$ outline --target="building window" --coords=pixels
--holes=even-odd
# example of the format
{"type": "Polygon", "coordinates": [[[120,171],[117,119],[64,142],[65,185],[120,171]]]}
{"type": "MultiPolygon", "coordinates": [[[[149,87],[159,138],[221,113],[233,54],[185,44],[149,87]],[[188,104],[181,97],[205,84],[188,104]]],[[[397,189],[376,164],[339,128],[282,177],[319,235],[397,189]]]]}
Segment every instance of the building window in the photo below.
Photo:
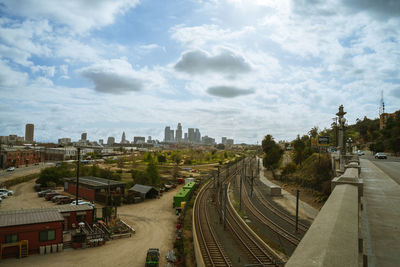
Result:
{"type": "Polygon", "coordinates": [[[76,219],[78,223],[81,222],[85,222],[86,220],[86,215],[78,215],[77,214],[76,219]]]}
{"type": "Polygon", "coordinates": [[[47,230],[43,231],[40,231],[39,234],[39,242],[51,241],[56,239],[56,234],[55,230],[47,230]]]}
{"type": "Polygon", "coordinates": [[[18,234],[8,234],[10,235],[5,235],[5,243],[14,243],[18,242],[18,234]]]}

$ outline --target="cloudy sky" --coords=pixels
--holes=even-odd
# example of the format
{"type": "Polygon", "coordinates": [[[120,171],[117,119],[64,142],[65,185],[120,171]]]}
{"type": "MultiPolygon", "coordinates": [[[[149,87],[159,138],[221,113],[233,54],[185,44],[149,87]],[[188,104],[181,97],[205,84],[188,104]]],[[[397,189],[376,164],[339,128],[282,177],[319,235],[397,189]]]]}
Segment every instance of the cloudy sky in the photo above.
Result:
{"type": "Polygon", "coordinates": [[[387,111],[392,112],[400,108],[400,1],[394,0],[251,0],[118,0],[58,1],[0,0],[0,135],[17,134],[23,136],[25,123],[35,123],[35,140],[40,141],[55,141],[63,136],[78,140],[81,132],[87,132],[90,140],[115,136],[118,142],[123,130],[131,141],[137,135],[162,139],[165,125],[175,128],[180,121],[185,131],[190,127],[199,128],[202,134],[219,139],[223,136],[234,138],[236,142],[257,143],[265,134],[271,134],[278,140],[290,140],[314,126],[329,127],[340,103],[344,105],[350,123],[365,116],[372,118],[378,117],[381,90],[383,90],[387,111]]]}

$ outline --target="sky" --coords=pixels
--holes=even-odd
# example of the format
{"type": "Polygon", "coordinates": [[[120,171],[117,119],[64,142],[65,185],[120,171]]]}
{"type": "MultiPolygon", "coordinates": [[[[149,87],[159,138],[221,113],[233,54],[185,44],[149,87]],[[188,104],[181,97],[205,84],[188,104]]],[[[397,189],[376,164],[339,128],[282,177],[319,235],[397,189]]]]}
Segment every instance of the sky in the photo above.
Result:
{"type": "Polygon", "coordinates": [[[63,1],[41,0],[0,0],[0,135],[17,134],[24,137],[25,123],[35,123],[35,140],[41,142],[55,141],[66,136],[78,141],[82,132],[87,132],[89,140],[106,139],[112,135],[119,141],[124,130],[128,140],[133,140],[133,136],[149,136],[162,141],[165,126],[177,127],[179,121],[185,133],[188,128],[199,128],[202,135],[208,135],[220,142],[222,136],[235,139],[235,143],[257,143],[268,133],[278,140],[293,140],[298,135],[306,134],[314,125],[322,129],[331,125],[339,106],[343,104],[349,124],[355,122],[357,118],[378,118],[382,89],[387,113],[400,109],[400,1],[394,0],[251,0],[112,0],[63,1]]]}

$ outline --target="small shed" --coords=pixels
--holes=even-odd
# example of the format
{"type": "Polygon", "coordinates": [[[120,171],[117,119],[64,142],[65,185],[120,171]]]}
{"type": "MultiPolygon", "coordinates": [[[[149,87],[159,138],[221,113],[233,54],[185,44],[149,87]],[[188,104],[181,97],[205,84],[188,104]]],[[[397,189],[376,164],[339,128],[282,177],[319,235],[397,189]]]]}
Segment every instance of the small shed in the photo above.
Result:
{"type": "Polygon", "coordinates": [[[142,199],[146,199],[153,198],[157,197],[159,193],[154,187],[145,185],[137,184],[136,184],[131,188],[129,189],[129,193],[134,195],[136,197],[141,197],[142,199]]]}

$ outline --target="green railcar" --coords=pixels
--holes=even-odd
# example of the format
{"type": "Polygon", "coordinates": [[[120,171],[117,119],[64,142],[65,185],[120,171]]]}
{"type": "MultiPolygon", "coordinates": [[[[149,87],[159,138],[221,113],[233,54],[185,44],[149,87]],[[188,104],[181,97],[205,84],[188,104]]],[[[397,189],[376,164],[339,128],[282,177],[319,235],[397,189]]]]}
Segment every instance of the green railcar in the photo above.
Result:
{"type": "Polygon", "coordinates": [[[196,186],[196,183],[194,182],[190,182],[184,186],[183,189],[187,189],[190,190],[190,194],[193,195],[194,190],[196,186]]]}
{"type": "Polygon", "coordinates": [[[180,208],[181,204],[181,202],[186,202],[190,200],[191,193],[190,189],[186,189],[182,188],[173,198],[173,207],[176,208],[180,208]]]}

